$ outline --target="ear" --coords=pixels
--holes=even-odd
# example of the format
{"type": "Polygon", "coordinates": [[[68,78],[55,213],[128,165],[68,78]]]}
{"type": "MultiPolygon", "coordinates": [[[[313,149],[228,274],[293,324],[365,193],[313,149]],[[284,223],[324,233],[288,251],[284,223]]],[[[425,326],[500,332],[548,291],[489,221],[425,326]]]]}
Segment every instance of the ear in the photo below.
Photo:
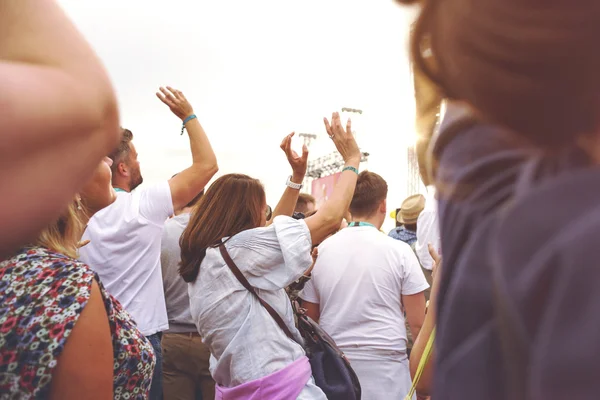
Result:
{"type": "Polygon", "coordinates": [[[387,199],[384,199],[381,203],[379,209],[380,212],[386,214],[387,214],[387,199]]]}
{"type": "Polygon", "coordinates": [[[129,176],[129,171],[128,167],[125,163],[121,162],[120,162],[117,167],[117,170],[119,174],[125,176],[129,176]]]}

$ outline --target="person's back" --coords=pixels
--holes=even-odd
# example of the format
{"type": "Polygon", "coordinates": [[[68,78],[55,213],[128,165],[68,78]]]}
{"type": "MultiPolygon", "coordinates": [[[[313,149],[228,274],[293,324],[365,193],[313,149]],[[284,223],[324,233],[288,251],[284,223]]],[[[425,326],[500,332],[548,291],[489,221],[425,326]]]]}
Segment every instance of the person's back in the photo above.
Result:
{"type": "Polygon", "coordinates": [[[407,353],[407,337],[405,311],[413,337],[417,337],[425,315],[425,298],[423,292],[429,287],[414,253],[408,244],[396,240],[378,231],[387,215],[386,206],[387,184],[379,175],[369,172],[362,172],[359,177],[350,210],[354,222],[350,222],[348,227],[328,239],[320,245],[318,258],[312,273],[312,279],[306,285],[301,295],[309,316],[318,321],[349,359],[361,383],[364,399],[401,398],[407,394],[411,382],[407,353]]]}
{"type": "MultiPolygon", "coordinates": [[[[319,322],[322,328],[330,334],[338,346],[352,358],[370,358],[375,354],[393,357],[406,358],[407,335],[401,296],[423,292],[428,286],[423,277],[417,260],[409,245],[386,236],[373,227],[365,226],[354,227],[350,226],[325,241],[319,248],[319,257],[314,269],[311,284],[321,309],[319,322]]],[[[309,291],[305,287],[302,297],[307,299],[309,291]]]]}
{"type": "Polygon", "coordinates": [[[100,275],[108,291],[116,297],[133,317],[144,335],[149,336],[167,329],[168,325],[160,266],[160,247],[163,224],[173,212],[172,203],[168,183],[164,183],[131,193],[119,192],[116,201],[110,206],[99,212],[90,220],[84,236],[84,240],[90,240],[90,244],[81,249],[80,254],[82,259],[91,266],[100,275]]]}
{"type": "Polygon", "coordinates": [[[416,26],[412,52],[417,68],[430,78],[451,105],[468,110],[466,120],[442,127],[433,147],[432,170],[438,190],[440,230],[443,249],[443,265],[438,301],[433,396],[437,399],[596,399],[600,390],[596,372],[599,366],[597,336],[600,325],[596,310],[600,302],[596,294],[598,221],[600,140],[599,53],[590,51],[600,33],[600,2],[588,0],[577,4],[564,0],[545,2],[493,0],[451,1],[427,0],[416,26]],[[428,68],[422,52],[427,43],[436,68],[428,68]]]}

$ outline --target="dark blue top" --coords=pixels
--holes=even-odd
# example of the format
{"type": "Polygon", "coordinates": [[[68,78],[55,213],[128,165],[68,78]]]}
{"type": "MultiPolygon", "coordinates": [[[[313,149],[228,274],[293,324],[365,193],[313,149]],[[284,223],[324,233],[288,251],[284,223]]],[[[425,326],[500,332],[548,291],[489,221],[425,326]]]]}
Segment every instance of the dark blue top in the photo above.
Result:
{"type": "Polygon", "coordinates": [[[502,351],[501,332],[509,331],[502,336],[518,353],[517,361],[523,365],[524,372],[518,376],[525,389],[522,398],[551,400],[600,398],[600,291],[596,289],[600,278],[598,263],[600,259],[600,169],[586,166],[590,163],[582,150],[566,149],[551,156],[544,156],[511,140],[507,134],[494,127],[477,124],[446,140],[442,151],[438,151],[439,211],[443,259],[442,278],[438,300],[437,352],[433,396],[437,400],[514,399],[507,386],[516,382],[505,371],[518,371],[510,352],[502,351]],[[501,319],[497,299],[501,299],[508,321],[501,319]]]}

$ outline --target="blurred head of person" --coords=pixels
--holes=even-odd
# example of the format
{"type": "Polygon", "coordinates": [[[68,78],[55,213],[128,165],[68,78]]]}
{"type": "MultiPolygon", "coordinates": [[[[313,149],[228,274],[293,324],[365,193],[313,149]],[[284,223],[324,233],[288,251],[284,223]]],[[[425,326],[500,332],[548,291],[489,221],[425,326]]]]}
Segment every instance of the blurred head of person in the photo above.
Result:
{"type": "Polygon", "coordinates": [[[180,240],[181,252],[181,259],[180,274],[186,282],[192,282],[196,279],[200,265],[204,258],[208,248],[215,248],[219,246],[223,238],[231,237],[245,230],[266,226],[268,209],[264,188],[259,180],[240,174],[228,174],[217,179],[208,189],[197,205],[188,225],[180,240]]]}
{"type": "Polygon", "coordinates": [[[113,161],[112,168],[112,183],[114,187],[122,189],[128,192],[133,190],[143,183],[143,178],[141,173],[141,169],[137,151],[133,143],[133,135],[131,131],[127,129],[123,129],[122,138],[119,145],[108,157],[113,161]]]}
{"type": "Polygon", "coordinates": [[[576,5],[570,0],[533,1],[529,0],[396,0],[403,4],[421,3],[421,12],[413,31],[411,51],[415,67],[435,84],[445,98],[466,103],[484,120],[505,127],[516,139],[545,150],[559,150],[566,145],[581,145],[589,142],[596,143],[600,125],[600,53],[594,50],[600,33],[600,3],[596,0],[580,0],[576,5]]]}
{"type": "Polygon", "coordinates": [[[300,193],[295,208],[295,212],[304,214],[305,217],[310,213],[316,211],[316,199],[312,195],[304,193],[300,193]]]}
{"type": "Polygon", "coordinates": [[[64,213],[54,222],[45,228],[39,236],[36,244],[76,259],[78,255],[79,243],[89,218],[97,212],[113,203],[116,199],[116,195],[111,183],[111,170],[112,160],[106,156],[99,164],[90,180],[84,186],[69,205],[64,213]]]}
{"type": "Polygon", "coordinates": [[[387,200],[388,186],[385,180],[379,175],[375,173],[367,171],[362,171],[359,176],[356,184],[356,188],[350,206],[350,211],[353,221],[368,221],[380,229],[384,222],[387,215],[387,200]]]}

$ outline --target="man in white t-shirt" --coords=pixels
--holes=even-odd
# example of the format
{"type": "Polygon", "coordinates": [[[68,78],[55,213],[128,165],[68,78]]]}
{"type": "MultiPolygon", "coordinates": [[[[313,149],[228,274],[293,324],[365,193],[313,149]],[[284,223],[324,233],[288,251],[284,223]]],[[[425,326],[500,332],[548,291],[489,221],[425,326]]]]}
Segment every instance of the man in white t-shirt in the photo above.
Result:
{"type": "Polygon", "coordinates": [[[409,245],[381,233],[380,229],[386,217],[387,184],[379,175],[369,172],[362,172],[358,179],[354,196],[350,206],[352,221],[349,226],[322,243],[319,248],[319,255],[310,280],[300,296],[309,316],[318,321],[323,329],[328,332],[349,359],[360,380],[364,399],[403,399],[410,389],[411,380],[406,349],[407,344],[406,317],[413,335],[416,339],[425,317],[425,302],[424,291],[429,287],[414,253],[409,245]]]}
{"type": "MultiPolygon", "coordinates": [[[[129,130],[124,129],[120,146],[109,156],[113,160],[112,171],[112,182],[117,194],[117,200],[110,206],[96,213],[89,222],[83,240],[90,240],[89,244],[80,250],[81,258],[96,271],[105,287],[124,307],[132,316],[141,332],[151,341],[156,354],[156,364],[150,394],[150,400],[162,399],[161,332],[168,329],[168,324],[160,262],[162,232],[165,221],[177,210],[182,208],[203,190],[218,169],[216,159],[208,139],[190,104],[180,91],[169,87],[156,94],[183,123],[189,137],[193,162],[191,166],[168,181],[134,191],[143,181],[135,147],[132,142],[133,136],[129,130]]],[[[179,136],[176,129],[174,135],[179,136]]]]}
{"type": "Polygon", "coordinates": [[[418,217],[417,226],[417,241],[415,245],[415,251],[423,268],[430,271],[432,270],[434,262],[429,252],[428,244],[432,244],[438,254],[442,255],[437,208],[437,201],[434,186],[430,186],[426,197],[425,208],[418,217]]]}

